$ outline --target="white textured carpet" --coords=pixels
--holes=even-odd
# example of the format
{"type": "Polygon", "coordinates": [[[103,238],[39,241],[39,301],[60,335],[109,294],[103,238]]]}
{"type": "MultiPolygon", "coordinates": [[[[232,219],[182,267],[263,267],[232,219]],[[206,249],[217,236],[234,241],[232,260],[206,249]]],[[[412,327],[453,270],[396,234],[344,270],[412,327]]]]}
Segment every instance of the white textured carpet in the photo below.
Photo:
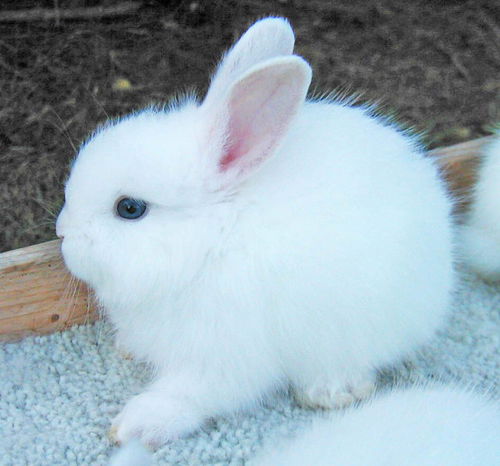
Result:
{"type": "MultiPolygon", "coordinates": [[[[132,394],[138,392],[147,379],[146,371],[132,362],[120,358],[115,350],[106,325],[101,322],[91,326],[81,326],[60,334],[26,339],[19,343],[3,345],[0,350],[0,466],[45,465],[105,465],[113,449],[106,436],[110,420],[132,394]]],[[[401,365],[397,370],[388,371],[381,375],[381,385],[393,383],[396,378],[405,382],[426,379],[457,380],[500,397],[500,285],[489,285],[465,273],[462,283],[456,293],[454,311],[447,328],[419,355],[401,365]]],[[[267,436],[288,434],[310,420],[316,413],[297,408],[289,399],[282,399],[270,407],[229,419],[217,419],[202,431],[163,447],[155,455],[156,464],[185,465],[244,464],[245,460],[252,457],[267,436]]]]}

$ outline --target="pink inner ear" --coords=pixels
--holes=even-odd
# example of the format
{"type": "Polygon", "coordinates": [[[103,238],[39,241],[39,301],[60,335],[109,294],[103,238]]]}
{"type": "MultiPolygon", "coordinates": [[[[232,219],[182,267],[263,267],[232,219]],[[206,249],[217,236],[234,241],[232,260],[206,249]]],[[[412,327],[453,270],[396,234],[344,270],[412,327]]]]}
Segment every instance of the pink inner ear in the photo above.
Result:
{"type": "Polygon", "coordinates": [[[275,60],[251,72],[235,83],[229,91],[226,100],[222,102],[219,115],[215,118],[213,130],[223,138],[224,144],[218,158],[218,167],[220,172],[231,172],[235,181],[247,175],[265,160],[271,156],[283,138],[292,119],[303,102],[310,79],[310,68],[298,57],[288,57],[275,60]]]}
{"type": "Polygon", "coordinates": [[[238,159],[241,155],[243,143],[244,134],[235,135],[231,134],[232,141],[228,141],[227,147],[225,148],[225,152],[219,162],[219,166],[221,171],[225,171],[232,165],[234,161],[238,159]]]}
{"type": "Polygon", "coordinates": [[[231,150],[226,153],[226,155],[220,160],[220,164],[219,164],[221,171],[226,171],[234,160],[238,157],[235,151],[231,150]]]}
{"type": "Polygon", "coordinates": [[[236,165],[244,171],[257,163],[265,157],[283,131],[283,120],[288,115],[282,115],[282,103],[280,97],[276,96],[283,83],[278,80],[256,96],[252,94],[253,86],[243,86],[235,92],[229,104],[229,115],[227,141],[223,153],[218,164],[222,172],[236,165]]]}

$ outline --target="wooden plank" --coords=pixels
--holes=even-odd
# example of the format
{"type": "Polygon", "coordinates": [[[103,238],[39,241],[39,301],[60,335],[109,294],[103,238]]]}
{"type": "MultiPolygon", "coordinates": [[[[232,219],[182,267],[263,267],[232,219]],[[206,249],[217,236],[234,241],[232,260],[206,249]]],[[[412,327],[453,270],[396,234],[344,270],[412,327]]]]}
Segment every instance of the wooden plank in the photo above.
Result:
{"type": "MultiPolygon", "coordinates": [[[[85,285],[70,276],[64,265],[60,251],[60,241],[56,240],[37,245],[6,252],[0,255],[0,341],[13,341],[28,335],[43,334],[64,329],[71,325],[90,322],[97,318],[97,313],[85,285]]],[[[475,179],[481,148],[492,138],[482,138],[446,148],[431,151],[430,155],[436,158],[454,194],[463,198],[460,205],[462,209],[466,206],[470,191],[475,179]]]]}
{"type": "Polygon", "coordinates": [[[85,285],[70,276],[64,265],[60,251],[60,241],[56,240],[37,245],[6,252],[0,255],[0,342],[13,341],[28,335],[45,334],[64,329],[71,325],[93,321],[97,315],[85,285]]]}
{"type": "Polygon", "coordinates": [[[455,213],[460,214],[467,210],[471,200],[472,189],[477,180],[478,169],[481,161],[481,154],[482,150],[487,144],[493,140],[493,136],[489,136],[451,146],[430,151],[430,155],[436,158],[441,168],[443,174],[453,195],[457,200],[455,213]]]}

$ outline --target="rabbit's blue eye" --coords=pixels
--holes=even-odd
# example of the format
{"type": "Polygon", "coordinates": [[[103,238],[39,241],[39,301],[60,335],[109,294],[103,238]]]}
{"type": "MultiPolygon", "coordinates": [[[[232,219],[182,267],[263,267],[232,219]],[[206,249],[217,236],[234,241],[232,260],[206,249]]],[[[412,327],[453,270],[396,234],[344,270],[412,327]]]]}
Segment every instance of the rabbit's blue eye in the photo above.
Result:
{"type": "Polygon", "coordinates": [[[116,207],[116,211],[119,216],[125,219],[137,219],[146,213],[147,205],[144,201],[127,198],[123,198],[117,202],[116,207]]]}

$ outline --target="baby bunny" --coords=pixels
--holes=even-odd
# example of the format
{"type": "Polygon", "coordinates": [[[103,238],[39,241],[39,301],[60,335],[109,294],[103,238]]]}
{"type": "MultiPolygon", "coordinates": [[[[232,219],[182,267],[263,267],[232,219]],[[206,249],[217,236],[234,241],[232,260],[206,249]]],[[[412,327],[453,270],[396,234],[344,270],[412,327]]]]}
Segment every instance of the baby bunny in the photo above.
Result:
{"type": "Polygon", "coordinates": [[[424,466],[493,466],[499,464],[500,454],[500,406],[469,392],[445,387],[423,388],[416,387],[406,391],[396,391],[377,398],[358,409],[348,410],[344,413],[317,420],[307,429],[293,440],[273,446],[259,455],[252,466],[303,466],[307,465],[324,466],[424,466]]]}
{"type": "Polygon", "coordinates": [[[90,285],[115,328],[120,345],[139,359],[149,362],[156,370],[156,379],[146,391],[130,400],[113,423],[112,432],[120,443],[135,437],[153,446],[196,430],[207,418],[251,407],[290,385],[301,405],[328,408],[345,406],[372,393],[377,368],[398,361],[432,336],[446,317],[453,280],[450,203],[433,161],[425,156],[415,139],[372,116],[372,111],[329,100],[304,101],[311,79],[311,68],[302,58],[292,55],[294,36],[286,20],[270,17],[254,24],[223,59],[201,104],[191,97],[168,107],[147,109],[103,126],[82,146],[65,187],[66,202],[56,223],[65,263],[73,274],[90,285]]]}
{"type": "Polygon", "coordinates": [[[464,259],[472,269],[485,278],[493,281],[500,280],[500,126],[493,141],[486,146],[479,174],[479,179],[474,192],[473,203],[466,222],[461,230],[461,242],[464,259]]]}

